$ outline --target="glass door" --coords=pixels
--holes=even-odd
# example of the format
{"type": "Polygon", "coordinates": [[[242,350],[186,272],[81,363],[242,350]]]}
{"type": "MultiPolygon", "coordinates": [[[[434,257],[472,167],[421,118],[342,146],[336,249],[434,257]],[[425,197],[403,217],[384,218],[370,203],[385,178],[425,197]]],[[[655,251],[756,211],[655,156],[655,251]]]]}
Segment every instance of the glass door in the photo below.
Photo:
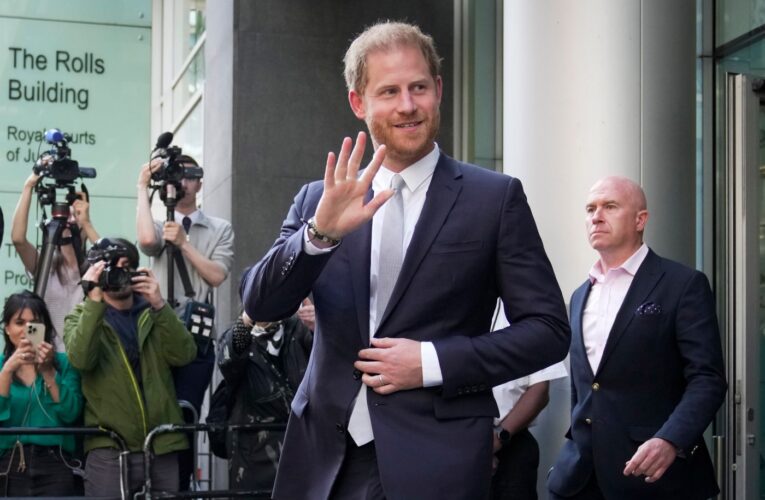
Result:
{"type": "Polygon", "coordinates": [[[765,481],[761,480],[765,465],[762,441],[765,437],[765,414],[760,405],[765,399],[765,356],[765,330],[763,326],[765,297],[765,281],[763,274],[765,259],[765,219],[763,171],[765,126],[765,110],[758,95],[763,82],[745,75],[728,73],[726,77],[725,100],[725,160],[718,179],[717,216],[718,252],[716,282],[720,319],[723,330],[729,389],[722,417],[725,438],[716,438],[719,476],[722,492],[721,499],[765,499],[765,481]]]}

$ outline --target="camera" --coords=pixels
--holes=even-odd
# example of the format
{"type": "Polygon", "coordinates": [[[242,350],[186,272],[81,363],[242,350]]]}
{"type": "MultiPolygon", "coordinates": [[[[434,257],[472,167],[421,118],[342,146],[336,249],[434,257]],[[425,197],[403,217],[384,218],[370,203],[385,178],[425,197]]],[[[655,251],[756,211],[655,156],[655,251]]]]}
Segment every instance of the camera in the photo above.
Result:
{"type": "Polygon", "coordinates": [[[132,284],[132,278],[136,276],[148,276],[148,273],[144,271],[133,271],[127,268],[116,266],[121,257],[129,257],[127,249],[117,243],[112,241],[107,238],[102,238],[88,251],[87,258],[88,263],[92,265],[100,261],[105,261],[106,265],[99,277],[98,285],[103,291],[117,290],[121,289],[132,284]]]}
{"type": "Polygon", "coordinates": [[[178,190],[182,179],[201,179],[203,176],[203,169],[197,166],[188,166],[188,162],[184,162],[182,158],[182,148],[175,146],[170,146],[174,135],[170,132],[165,132],[158,138],[155,150],[156,154],[155,158],[163,158],[164,161],[160,168],[152,172],[151,180],[162,185],[167,184],[173,184],[178,190]]]}
{"type": "Polygon", "coordinates": [[[71,136],[62,132],[58,129],[50,129],[45,132],[45,139],[47,143],[53,145],[53,148],[43,153],[38,161],[33,168],[34,174],[52,178],[58,185],[62,186],[73,183],[79,178],[96,178],[96,171],[94,168],[80,167],[77,161],[71,159],[71,150],[67,145],[71,140],[71,136]],[[51,162],[42,161],[46,155],[52,158],[51,162]]]}

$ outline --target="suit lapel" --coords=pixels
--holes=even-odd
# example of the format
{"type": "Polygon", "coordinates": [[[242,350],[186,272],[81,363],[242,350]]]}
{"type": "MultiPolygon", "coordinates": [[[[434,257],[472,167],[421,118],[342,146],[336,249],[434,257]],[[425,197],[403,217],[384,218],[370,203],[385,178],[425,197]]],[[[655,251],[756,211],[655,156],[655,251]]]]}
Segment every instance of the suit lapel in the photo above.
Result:
{"type": "Polygon", "coordinates": [[[651,292],[663,275],[659,258],[650,249],[648,254],[638,270],[620,308],[608,337],[598,369],[598,373],[604,365],[635,316],[635,311],[651,292]]]}
{"type": "Polygon", "coordinates": [[[460,179],[462,175],[457,162],[441,152],[427,193],[426,199],[405,256],[399,276],[394,288],[386,310],[377,328],[379,332],[404,294],[419,266],[442,227],[456,200],[461,189],[460,179]]]}
{"type": "MultiPolygon", "coordinates": [[[[370,341],[369,322],[370,276],[371,238],[372,221],[370,220],[355,231],[345,236],[342,245],[347,247],[350,271],[353,286],[354,298],[356,305],[358,328],[364,346],[368,346],[370,341]]],[[[372,199],[373,191],[370,189],[365,197],[364,204],[368,203],[372,199]]]]}
{"type": "Polygon", "coordinates": [[[572,339],[572,353],[578,352],[582,358],[580,365],[584,366],[587,373],[591,380],[594,376],[591,366],[588,360],[583,338],[583,319],[584,311],[592,285],[589,280],[573,293],[571,304],[571,317],[572,339]]]}

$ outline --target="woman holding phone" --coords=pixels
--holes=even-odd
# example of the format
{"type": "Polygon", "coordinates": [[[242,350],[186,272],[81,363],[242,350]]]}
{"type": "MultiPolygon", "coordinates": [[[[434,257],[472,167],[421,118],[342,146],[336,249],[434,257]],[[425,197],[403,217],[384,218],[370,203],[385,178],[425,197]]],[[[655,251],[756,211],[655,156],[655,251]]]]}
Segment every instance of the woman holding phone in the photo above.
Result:
{"type": "MultiPolygon", "coordinates": [[[[0,427],[52,427],[69,426],[79,418],[83,403],[79,374],[71,367],[65,354],[55,352],[53,341],[56,334],[45,302],[36,294],[26,291],[8,296],[2,314],[5,348],[0,360],[0,427]]],[[[0,435],[0,496],[64,496],[76,493],[71,455],[76,447],[73,435],[0,435]]]]}

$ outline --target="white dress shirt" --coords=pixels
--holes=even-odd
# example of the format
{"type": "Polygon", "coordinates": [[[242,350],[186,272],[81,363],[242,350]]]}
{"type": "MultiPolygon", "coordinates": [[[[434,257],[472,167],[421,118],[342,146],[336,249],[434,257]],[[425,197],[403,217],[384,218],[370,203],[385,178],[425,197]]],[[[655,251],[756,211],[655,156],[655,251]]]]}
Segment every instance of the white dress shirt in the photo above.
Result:
{"type": "MultiPolygon", "coordinates": [[[[404,216],[403,256],[405,256],[426,199],[427,192],[440,155],[438,145],[434,144],[433,150],[423,158],[409,166],[399,173],[405,183],[402,193],[404,216]]],[[[380,316],[384,311],[377,312],[377,287],[382,227],[386,208],[386,203],[374,215],[372,221],[370,268],[369,327],[371,337],[376,332],[380,316]]],[[[363,384],[356,399],[349,423],[348,429],[358,447],[374,440],[367,405],[366,388],[363,384]]],[[[423,383],[425,387],[440,385],[443,380],[435,348],[431,342],[420,342],[423,383]]],[[[373,195],[390,188],[391,179],[395,173],[383,165],[378,171],[372,182],[373,195]]],[[[312,255],[330,251],[335,247],[321,249],[311,242],[306,228],[304,232],[304,250],[312,255]]]]}
{"type": "MultiPolygon", "coordinates": [[[[497,428],[502,421],[514,407],[529,387],[538,383],[563,378],[568,376],[568,372],[564,360],[531,374],[505,383],[498,386],[493,387],[493,393],[499,412],[499,417],[494,419],[494,424],[497,428]]],[[[505,328],[510,324],[507,319],[502,308],[502,303],[499,301],[499,313],[498,320],[495,325],[494,330],[505,328]]],[[[535,418],[528,427],[534,426],[536,422],[535,418]]]]}
{"type": "Polygon", "coordinates": [[[187,215],[185,215],[176,210],[174,212],[174,216],[175,222],[182,226],[183,226],[183,220],[186,216],[190,218],[192,227],[196,223],[198,223],[201,217],[201,211],[197,210],[187,215]]]}
{"type": "Polygon", "coordinates": [[[648,253],[648,247],[644,244],[620,266],[609,270],[604,275],[600,260],[593,265],[589,273],[589,278],[592,285],[583,314],[582,325],[583,342],[592,371],[596,373],[602,357],[607,340],[616,318],[635,275],[648,253]]]}

